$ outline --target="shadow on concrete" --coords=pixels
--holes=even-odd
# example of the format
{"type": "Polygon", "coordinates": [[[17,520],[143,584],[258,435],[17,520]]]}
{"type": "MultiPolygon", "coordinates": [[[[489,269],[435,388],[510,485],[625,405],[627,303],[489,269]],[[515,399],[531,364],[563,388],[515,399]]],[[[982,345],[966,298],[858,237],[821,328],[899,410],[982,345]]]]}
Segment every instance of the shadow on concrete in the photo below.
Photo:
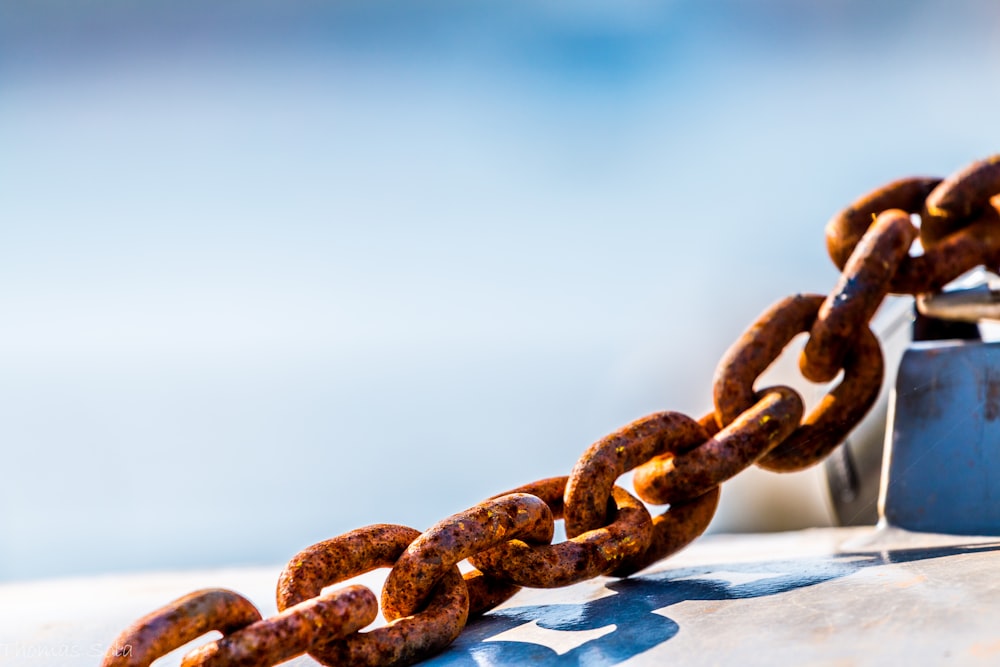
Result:
{"type": "Polygon", "coordinates": [[[1000,543],[978,543],[974,545],[900,549],[875,552],[847,552],[828,556],[703,566],[664,571],[611,582],[605,586],[616,594],[579,603],[533,605],[496,610],[471,622],[449,651],[428,662],[436,667],[482,667],[486,665],[539,665],[565,667],[618,664],[669,640],[678,633],[680,626],[666,615],[670,606],[683,601],[725,601],[773,596],[839,579],[868,568],[1000,550],[1000,543]],[[564,631],[591,631],[611,628],[608,632],[561,653],[539,643],[491,639],[505,632],[532,623],[544,629],[564,631]],[[742,583],[729,580],[750,579],[742,583]]]}

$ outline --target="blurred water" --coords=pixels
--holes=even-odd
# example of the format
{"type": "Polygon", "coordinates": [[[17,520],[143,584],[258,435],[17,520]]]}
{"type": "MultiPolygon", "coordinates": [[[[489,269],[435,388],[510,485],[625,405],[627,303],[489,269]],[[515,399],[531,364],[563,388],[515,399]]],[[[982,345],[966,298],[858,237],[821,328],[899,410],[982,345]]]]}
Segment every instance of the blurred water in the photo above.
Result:
{"type": "Polygon", "coordinates": [[[830,214],[875,185],[911,173],[943,174],[998,149],[999,8],[994,3],[678,2],[514,3],[506,6],[231,3],[41,3],[0,5],[0,427],[5,454],[0,499],[0,579],[120,570],[281,561],[310,542],[374,521],[426,525],[493,493],[540,477],[566,473],[586,445],[627,421],[657,409],[707,411],[714,361],[762,307],[791,291],[827,291],[836,277],[824,251],[822,226],[830,214]]]}

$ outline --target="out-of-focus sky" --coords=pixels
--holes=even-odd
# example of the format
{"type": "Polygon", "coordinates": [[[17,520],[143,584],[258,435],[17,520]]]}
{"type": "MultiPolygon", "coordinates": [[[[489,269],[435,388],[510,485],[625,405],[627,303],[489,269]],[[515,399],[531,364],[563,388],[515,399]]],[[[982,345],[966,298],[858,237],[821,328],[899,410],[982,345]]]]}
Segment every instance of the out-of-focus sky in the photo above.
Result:
{"type": "Polygon", "coordinates": [[[944,174],[1000,148],[1000,6],[993,2],[743,1],[476,3],[260,2],[0,2],[0,441],[4,452],[0,490],[0,579],[246,563],[279,563],[310,543],[371,522],[424,526],[496,492],[545,476],[567,473],[586,446],[626,422],[658,409],[707,412],[715,361],[759,311],[787,293],[829,290],[837,276],[824,251],[823,226],[831,214],[874,186],[910,174],[944,174]]]}

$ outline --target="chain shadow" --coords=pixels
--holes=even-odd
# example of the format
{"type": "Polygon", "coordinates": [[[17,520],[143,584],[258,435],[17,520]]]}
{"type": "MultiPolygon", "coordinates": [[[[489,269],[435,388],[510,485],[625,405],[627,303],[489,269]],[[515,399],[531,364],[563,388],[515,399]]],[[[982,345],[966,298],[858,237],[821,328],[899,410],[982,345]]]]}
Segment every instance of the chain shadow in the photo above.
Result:
{"type": "Polygon", "coordinates": [[[1000,551],[1000,543],[979,543],[974,545],[899,549],[876,552],[847,552],[829,556],[681,568],[610,582],[605,586],[616,594],[580,603],[536,605],[499,609],[471,622],[449,651],[428,662],[438,667],[479,667],[496,664],[528,664],[558,667],[583,667],[618,664],[671,639],[680,629],[677,623],[663,614],[664,608],[686,600],[713,601],[745,599],[772,596],[842,578],[866,568],[949,557],[964,554],[1000,551]],[[613,628],[608,632],[560,654],[545,645],[525,641],[490,640],[503,632],[532,623],[549,630],[577,631],[613,628]],[[766,576],[744,583],[733,583],[717,577],[719,572],[766,576]]]}

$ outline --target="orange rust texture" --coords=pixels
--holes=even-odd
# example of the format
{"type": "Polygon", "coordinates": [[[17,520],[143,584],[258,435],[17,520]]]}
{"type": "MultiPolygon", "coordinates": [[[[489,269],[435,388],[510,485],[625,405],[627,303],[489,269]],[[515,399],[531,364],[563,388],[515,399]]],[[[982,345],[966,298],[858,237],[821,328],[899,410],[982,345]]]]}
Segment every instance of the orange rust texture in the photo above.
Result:
{"type": "Polygon", "coordinates": [[[926,246],[930,247],[961,228],[987,210],[991,198],[1000,192],[1000,154],[974,163],[950,176],[942,182],[927,196],[924,208],[921,214],[921,239],[926,246]]]}
{"type": "Polygon", "coordinates": [[[689,502],[672,504],[668,511],[652,518],[652,534],[649,546],[644,552],[624,559],[620,566],[612,572],[612,576],[627,577],[679,551],[691,543],[706,530],[714,515],[719,502],[721,487],[716,487],[707,493],[689,502]]]}
{"type": "Polygon", "coordinates": [[[809,330],[825,298],[819,295],[799,294],[782,299],[767,309],[729,349],[718,364],[713,385],[713,393],[717,419],[721,426],[726,426],[757,401],[753,385],[756,380],[777,358],[789,342],[799,333],[809,330]]]}
{"type": "Polygon", "coordinates": [[[829,255],[838,269],[843,269],[855,247],[871,224],[874,217],[889,209],[900,209],[908,213],[920,212],[928,195],[940,183],[942,179],[921,177],[900,179],[870,192],[831,218],[826,227],[826,242],[829,255]]]}
{"type": "Polygon", "coordinates": [[[204,589],[184,596],[139,619],[121,633],[111,646],[118,647],[128,646],[130,651],[109,651],[101,665],[105,667],[146,667],[158,658],[212,630],[218,630],[225,635],[261,620],[261,615],[251,602],[235,592],[223,589],[204,589]]]}
{"type": "Polygon", "coordinates": [[[1000,261],[1000,215],[994,207],[987,207],[963,228],[926,247],[923,255],[909,258],[900,266],[891,283],[891,289],[893,293],[915,294],[936,291],[965,272],[981,264],[985,264],[995,271],[1000,261]]]}
{"type": "MultiPolygon", "coordinates": [[[[469,598],[466,586],[457,567],[451,567],[441,579],[423,610],[413,615],[398,619],[383,627],[314,646],[308,653],[325,665],[355,665],[368,667],[411,664],[438,652],[452,642],[464,626],[468,616],[469,598]]],[[[377,568],[392,566],[413,540],[420,535],[419,531],[403,526],[380,524],[356,530],[309,547],[295,556],[286,567],[279,580],[277,595],[278,608],[282,610],[315,596],[325,587],[377,568]]]]}
{"type": "Polygon", "coordinates": [[[805,418],[799,428],[779,445],[756,463],[759,467],[776,472],[789,472],[804,469],[825,458],[865,416],[877,399],[884,376],[884,361],[878,339],[866,326],[849,350],[844,362],[844,376],[838,386],[831,390],[805,418]]]}
{"type": "Polygon", "coordinates": [[[738,416],[735,420],[702,445],[684,454],[660,456],[637,468],[633,481],[637,493],[646,501],[657,504],[670,504],[687,502],[702,496],[755,462],[786,439],[797,429],[803,413],[803,404],[798,394],[788,387],[774,386],[762,391],[758,402],[738,416]]]}
{"type": "Polygon", "coordinates": [[[474,507],[440,521],[415,540],[398,559],[385,583],[382,596],[383,614],[389,621],[414,613],[427,598],[433,586],[445,572],[467,557],[514,539],[524,540],[532,544],[548,544],[552,538],[554,527],[552,514],[546,503],[533,495],[516,493],[486,501],[474,507]]]}
{"type": "MultiPolygon", "coordinates": [[[[836,447],[866,414],[877,397],[881,385],[884,368],[882,354],[877,340],[868,328],[863,328],[844,360],[844,378],[806,417],[803,424],[787,440],[758,462],[759,466],[772,471],[794,471],[813,465],[836,447]]],[[[718,366],[713,390],[716,408],[716,419],[726,424],[752,404],[753,383],[797,333],[811,328],[824,298],[817,295],[797,295],[783,299],[768,309],[728,351],[718,366]]]]}
{"type": "Polygon", "coordinates": [[[469,599],[469,616],[478,615],[490,610],[510,598],[522,588],[518,585],[489,576],[478,570],[473,570],[464,574],[464,579],[467,586],[469,599]]]}
{"type": "Polygon", "coordinates": [[[918,257],[905,256],[890,283],[890,293],[915,294],[937,290],[963,273],[983,263],[995,270],[1000,262],[1000,218],[990,199],[1000,193],[1000,156],[994,156],[975,163],[944,180],[927,178],[910,178],[898,180],[869,193],[833,217],[826,226],[827,250],[838,268],[844,268],[854,249],[876,216],[890,209],[900,209],[908,213],[921,213],[920,237],[926,251],[918,257]]]}
{"type": "Polygon", "coordinates": [[[888,292],[890,281],[900,264],[908,255],[909,248],[917,236],[917,231],[904,211],[893,209],[881,213],[859,242],[843,270],[836,286],[823,302],[799,361],[802,374],[813,382],[830,382],[839,372],[848,349],[860,334],[860,329],[868,329],[868,323],[888,292]]]}
{"type": "Polygon", "coordinates": [[[425,608],[413,615],[400,618],[384,626],[365,633],[359,633],[312,648],[309,653],[320,662],[331,667],[347,665],[362,667],[389,667],[413,664],[443,650],[461,633],[468,616],[469,598],[465,584],[458,570],[455,566],[446,573],[432,590],[430,599],[425,608]]]}
{"type": "Polygon", "coordinates": [[[389,524],[375,524],[348,532],[337,537],[314,544],[295,555],[288,563],[279,577],[276,596],[279,611],[319,595],[324,587],[328,586],[378,568],[391,567],[408,545],[420,535],[419,531],[405,526],[389,524]]]}
{"type": "Polygon", "coordinates": [[[163,655],[213,629],[225,637],[186,656],[185,666],[271,664],[304,649],[326,665],[407,665],[439,652],[460,633],[469,613],[490,609],[517,590],[517,586],[560,587],[603,574],[626,576],[684,547],[706,528],[719,501],[719,483],[752,463],[777,472],[809,467],[831,451],[866,413],[878,395],[883,373],[882,351],[867,323],[886,291],[912,294],[936,290],[979,263],[996,270],[1000,261],[1000,155],[975,163],[944,181],[928,178],[901,179],[869,193],[830,219],[826,229],[827,250],[844,273],[830,296],[795,295],[773,305],[733,345],[717,367],[713,390],[715,411],[696,422],[676,413],[659,413],[634,422],[590,447],[569,477],[551,478],[528,484],[443,521],[424,534],[403,526],[375,524],[307,548],[286,565],[277,589],[279,615],[264,622],[251,602],[231,591],[212,589],[190,594],[136,621],[116,639],[115,646],[130,646],[130,653],[109,652],[101,667],[145,667],[163,655]],[[811,334],[801,361],[805,377],[828,382],[843,367],[844,378],[803,421],[801,398],[786,386],[755,391],[753,385],[796,334],[808,330],[811,334]],[[391,567],[382,602],[389,625],[364,634],[356,631],[375,614],[375,596],[364,587],[350,587],[322,596],[322,588],[379,567],[391,567]],[[669,510],[652,520],[643,504],[613,483],[618,476],[635,467],[635,488],[650,502],[671,504],[669,510]],[[566,512],[569,541],[551,546],[552,520],[566,512]],[[907,218],[919,211],[924,255],[907,254],[915,233],[907,218]],[[466,556],[481,569],[462,577],[455,564],[466,556]]]}
{"type": "Polygon", "coordinates": [[[715,412],[713,411],[703,416],[696,421],[705,429],[709,437],[714,436],[720,430],[721,426],[718,422],[715,412]]]}
{"type": "Polygon", "coordinates": [[[305,601],[289,608],[275,616],[255,623],[221,639],[196,649],[184,657],[180,667],[269,667],[304,653],[318,642],[347,636],[374,621],[378,612],[378,602],[373,593],[363,586],[350,586],[305,601]]]}
{"type": "MultiPolygon", "coordinates": [[[[476,567],[491,576],[512,581],[523,586],[539,588],[552,588],[564,586],[610,572],[620,566],[626,559],[644,552],[648,546],[652,529],[650,516],[644,505],[620,487],[614,487],[612,494],[615,507],[610,525],[586,532],[567,541],[554,545],[530,546],[520,541],[510,541],[499,547],[469,558],[476,567]]],[[[560,497],[563,490],[558,488],[560,497]]],[[[544,480],[551,485],[552,480],[544,480]]]]}
{"type": "Polygon", "coordinates": [[[618,477],[659,455],[685,452],[706,441],[709,435],[694,419],[677,412],[661,412],[647,416],[628,425],[592,445],[578,460],[570,475],[565,494],[565,528],[567,536],[574,537],[605,525],[611,491],[618,477]]]}
{"type": "Polygon", "coordinates": [[[557,476],[538,480],[490,497],[493,499],[516,493],[526,493],[542,499],[549,507],[554,519],[563,518],[564,506],[563,502],[565,489],[568,481],[568,476],[557,476]]]}

